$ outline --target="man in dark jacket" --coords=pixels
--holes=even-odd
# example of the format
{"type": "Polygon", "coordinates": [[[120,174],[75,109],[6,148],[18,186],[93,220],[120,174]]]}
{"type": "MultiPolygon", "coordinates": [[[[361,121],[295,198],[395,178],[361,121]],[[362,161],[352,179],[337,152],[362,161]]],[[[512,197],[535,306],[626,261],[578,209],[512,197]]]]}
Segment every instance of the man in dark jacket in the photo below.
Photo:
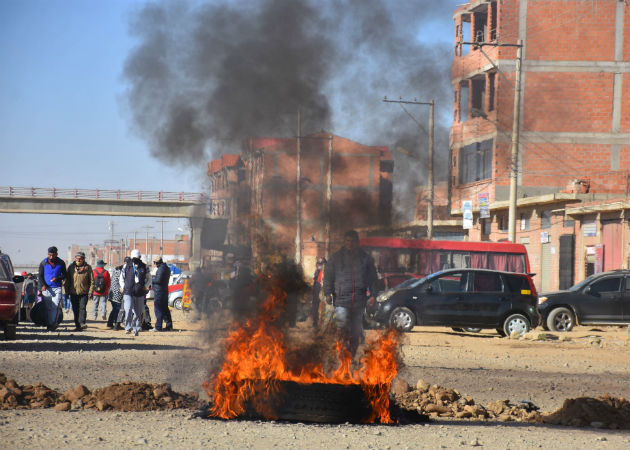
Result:
{"type": "Polygon", "coordinates": [[[80,331],[87,328],[86,319],[86,310],[89,295],[93,292],[94,286],[94,281],[92,267],[85,262],[85,252],[77,252],[75,256],[75,261],[68,266],[68,271],[65,283],[65,293],[70,296],[74,317],[75,327],[75,331],[80,331]]]}
{"type": "Polygon", "coordinates": [[[152,280],[152,284],[154,295],[155,327],[150,330],[152,331],[172,331],[172,320],[168,304],[168,289],[171,272],[167,264],[164,263],[161,256],[154,257],[154,263],[157,267],[157,270],[152,280]],[[162,323],[164,320],[165,326],[163,330],[162,323]]]}
{"type": "Polygon", "coordinates": [[[57,321],[59,305],[62,297],[62,288],[64,280],[66,276],[66,263],[57,256],[58,252],[56,247],[53,246],[48,248],[48,257],[43,260],[39,266],[38,282],[41,289],[42,300],[46,303],[48,311],[48,330],[51,331],[55,329],[57,325],[57,321]]]}
{"type": "Polygon", "coordinates": [[[375,266],[373,259],[370,255],[359,247],[359,241],[358,232],[349,229],[344,236],[344,246],[331,257],[325,269],[324,282],[324,293],[328,304],[334,304],[337,327],[340,333],[340,337],[345,347],[354,357],[363,333],[362,326],[363,314],[368,297],[368,291],[372,296],[373,290],[373,285],[377,278],[375,266]]]}
{"type": "Polygon", "coordinates": [[[143,311],[145,303],[145,297],[148,292],[146,285],[147,277],[147,273],[146,266],[141,259],[141,255],[139,249],[133,249],[130,255],[132,260],[125,263],[121,271],[120,280],[123,290],[123,297],[125,316],[125,326],[126,334],[134,333],[135,336],[138,336],[142,323],[143,311]]]}

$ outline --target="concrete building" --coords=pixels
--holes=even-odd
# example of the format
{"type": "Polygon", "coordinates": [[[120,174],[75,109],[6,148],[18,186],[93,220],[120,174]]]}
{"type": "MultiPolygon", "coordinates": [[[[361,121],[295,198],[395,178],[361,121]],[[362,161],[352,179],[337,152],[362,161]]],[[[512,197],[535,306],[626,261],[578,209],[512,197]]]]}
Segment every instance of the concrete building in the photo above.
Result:
{"type": "Polygon", "coordinates": [[[542,291],[565,287],[584,278],[593,267],[587,265],[595,245],[600,245],[605,258],[598,270],[628,267],[628,241],[622,244],[607,237],[612,231],[619,236],[628,234],[628,215],[624,208],[610,209],[611,202],[627,202],[630,189],[630,6],[625,1],[611,0],[574,1],[522,0],[472,0],[454,12],[455,50],[452,71],[454,98],[451,137],[450,180],[452,188],[452,214],[461,215],[462,200],[471,200],[475,206],[474,225],[468,234],[471,240],[503,240],[508,238],[507,228],[513,110],[515,98],[516,47],[494,45],[523,43],[521,74],[517,198],[517,241],[527,245],[537,286],[542,291]],[[479,194],[485,194],[489,201],[490,218],[479,219],[479,194]],[[595,220],[594,237],[590,223],[595,220]],[[466,45],[463,41],[486,45],[466,45]]]}
{"type": "Polygon", "coordinates": [[[99,259],[103,260],[110,266],[115,266],[123,264],[124,258],[135,248],[139,249],[143,256],[143,260],[151,264],[153,256],[162,254],[164,262],[174,264],[184,270],[188,270],[190,261],[191,249],[191,242],[188,234],[176,235],[174,239],[164,239],[161,253],[160,249],[161,241],[160,237],[149,236],[149,239],[138,239],[136,243],[135,239],[111,241],[107,241],[102,244],[92,244],[85,245],[73,244],[68,249],[66,263],[68,264],[74,260],[74,255],[79,251],[83,251],[86,255],[86,261],[94,267],[99,259]]]}
{"type": "Polygon", "coordinates": [[[250,138],[238,159],[230,159],[227,166],[224,158],[210,162],[208,172],[213,188],[211,195],[212,201],[224,201],[229,211],[223,216],[228,220],[225,246],[249,247],[254,260],[278,253],[294,258],[297,254],[298,242],[305,274],[311,273],[317,258],[339,248],[345,229],[374,226],[389,227],[391,218],[393,158],[387,147],[364,145],[324,132],[300,138],[301,158],[300,206],[298,215],[297,172],[297,140],[293,138],[250,138]],[[298,226],[302,229],[298,238],[298,226]]]}

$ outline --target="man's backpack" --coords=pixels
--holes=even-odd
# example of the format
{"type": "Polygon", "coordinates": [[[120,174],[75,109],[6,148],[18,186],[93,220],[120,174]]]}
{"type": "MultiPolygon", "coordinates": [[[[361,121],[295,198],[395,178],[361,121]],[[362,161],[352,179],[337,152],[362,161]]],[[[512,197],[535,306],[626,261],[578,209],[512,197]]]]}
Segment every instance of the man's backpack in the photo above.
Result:
{"type": "Polygon", "coordinates": [[[101,268],[100,267],[100,272],[97,268],[96,271],[95,269],[96,275],[94,279],[94,293],[96,294],[105,295],[106,285],[104,274],[105,269],[101,268]]]}

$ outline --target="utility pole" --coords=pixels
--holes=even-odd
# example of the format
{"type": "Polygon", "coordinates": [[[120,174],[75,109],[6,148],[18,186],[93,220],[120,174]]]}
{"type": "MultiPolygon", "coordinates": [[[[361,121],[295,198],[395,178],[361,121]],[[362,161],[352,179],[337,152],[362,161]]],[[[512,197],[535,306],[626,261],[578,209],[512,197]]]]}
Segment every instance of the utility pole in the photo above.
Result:
{"type": "Polygon", "coordinates": [[[325,255],[326,259],[329,260],[330,249],[332,218],[332,166],[333,144],[333,135],[329,136],[328,159],[327,186],[326,194],[327,206],[326,210],[327,214],[326,232],[325,255]]]}
{"type": "Polygon", "coordinates": [[[154,228],[151,226],[146,225],[148,226],[141,227],[146,229],[145,249],[145,254],[148,258],[149,248],[148,244],[149,234],[149,229],[154,228]]]}
{"type": "Polygon", "coordinates": [[[523,41],[518,39],[517,48],[517,52],[515,74],[514,102],[513,115],[512,140],[511,145],[511,164],[509,202],[509,215],[508,220],[509,234],[509,242],[516,243],[516,222],[517,200],[518,164],[518,155],[520,131],[520,107],[521,75],[522,49],[523,41]]]}
{"type": "Polygon", "coordinates": [[[302,262],[302,234],[301,211],[301,135],[300,112],[298,109],[297,116],[297,169],[296,192],[296,217],[297,221],[296,228],[297,229],[295,243],[296,247],[295,258],[295,263],[299,266],[302,262]]]}
{"type": "Polygon", "coordinates": [[[163,251],[164,235],[164,223],[168,221],[163,219],[162,219],[157,221],[157,222],[161,223],[161,230],[160,249],[160,257],[162,257],[162,259],[164,255],[163,251]]]}
{"type": "Polygon", "coordinates": [[[509,84],[511,84],[505,75],[483,50],[483,46],[502,47],[517,47],[516,59],[514,93],[513,117],[511,147],[509,204],[508,221],[508,238],[510,242],[515,243],[516,239],[517,188],[518,178],[518,159],[520,128],[521,70],[522,60],[522,54],[523,40],[519,39],[516,44],[493,43],[481,42],[462,42],[460,44],[471,45],[479,49],[483,55],[506,81],[509,84]]]}
{"type": "MultiPolygon", "coordinates": [[[[427,207],[427,239],[431,240],[433,237],[433,220],[434,198],[434,124],[434,107],[435,103],[433,99],[427,102],[419,102],[414,99],[413,101],[401,100],[389,100],[384,97],[383,102],[403,104],[424,105],[430,105],[429,128],[428,134],[429,140],[428,147],[428,180],[427,180],[429,195],[427,207]]],[[[411,116],[418,125],[424,132],[424,128],[411,116]]]]}

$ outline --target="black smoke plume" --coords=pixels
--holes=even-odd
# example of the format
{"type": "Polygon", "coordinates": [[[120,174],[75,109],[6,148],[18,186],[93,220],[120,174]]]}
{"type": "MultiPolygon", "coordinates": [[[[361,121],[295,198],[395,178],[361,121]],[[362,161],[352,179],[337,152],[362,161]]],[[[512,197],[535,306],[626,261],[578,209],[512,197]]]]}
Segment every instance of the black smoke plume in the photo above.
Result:
{"type": "MultiPolygon", "coordinates": [[[[456,2],[427,0],[392,2],[381,0],[318,1],[300,0],[262,0],[254,2],[215,1],[203,3],[168,1],[150,3],[135,12],[130,22],[130,31],[137,39],[137,45],[127,59],[124,70],[129,110],[135,132],[147,141],[153,155],[169,164],[204,168],[207,161],[223,153],[238,153],[244,140],[251,136],[296,136],[296,112],[301,110],[304,135],[324,129],[364,144],[389,146],[395,156],[394,191],[400,210],[413,211],[413,187],[425,182],[427,135],[398,105],[381,102],[384,96],[436,100],[436,178],[445,180],[448,151],[448,130],[452,99],[450,80],[453,42],[433,41],[431,32],[437,23],[450,28],[456,2]]],[[[428,107],[407,106],[409,112],[426,128],[428,107]]]]}

